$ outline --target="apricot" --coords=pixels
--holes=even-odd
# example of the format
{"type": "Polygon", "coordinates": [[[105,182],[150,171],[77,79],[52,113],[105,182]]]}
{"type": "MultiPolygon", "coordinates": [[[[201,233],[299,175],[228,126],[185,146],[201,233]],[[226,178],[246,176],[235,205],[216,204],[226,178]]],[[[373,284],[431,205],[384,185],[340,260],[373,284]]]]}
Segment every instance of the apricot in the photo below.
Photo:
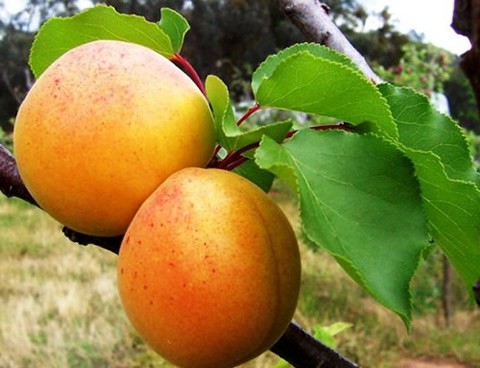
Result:
{"type": "Polygon", "coordinates": [[[123,234],[141,203],[172,173],[185,167],[204,166],[212,157],[215,141],[213,119],[206,99],[187,75],[166,58],[146,47],[126,42],[103,40],[84,44],[69,51],[56,60],[38,79],[20,107],[14,130],[14,150],[21,176],[31,194],[43,209],[60,222],[77,231],[93,235],[108,236],[123,234]]]}
{"type": "Polygon", "coordinates": [[[297,303],[300,280],[299,250],[294,232],[283,212],[270,197],[249,181],[234,173],[217,169],[186,168],[170,176],[144,203],[135,216],[125,235],[119,254],[117,271],[120,296],[127,315],[140,336],[156,351],[166,359],[180,367],[211,368],[233,367],[254,358],[272,346],[280,337],[290,322],[297,303]]]}

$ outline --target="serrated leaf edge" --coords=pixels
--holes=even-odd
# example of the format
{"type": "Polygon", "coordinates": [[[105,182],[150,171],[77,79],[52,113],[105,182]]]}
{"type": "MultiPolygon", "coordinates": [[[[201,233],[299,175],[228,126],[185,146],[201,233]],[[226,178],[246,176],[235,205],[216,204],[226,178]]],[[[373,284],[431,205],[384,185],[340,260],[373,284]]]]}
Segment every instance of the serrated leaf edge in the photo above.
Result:
{"type": "MultiPolygon", "coordinates": [[[[278,53],[269,56],[262,62],[259,65],[252,75],[252,90],[255,94],[258,88],[256,87],[254,82],[257,78],[255,76],[263,72],[267,65],[271,63],[275,63],[275,67],[280,62],[282,58],[289,57],[296,54],[289,54],[293,51],[291,50],[300,49],[296,52],[306,52],[316,57],[321,58],[320,56],[313,53],[309,51],[310,47],[320,48],[328,53],[332,54],[342,60],[342,63],[348,66],[353,69],[358,70],[356,66],[348,57],[343,54],[325,46],[317,43],[311,42],[305,42],[303,43],[298,43],[279,51],[278,53]]],[[[266,73],[260,80],[268,79],[272,73],[266,73]]],[[[333,60],[326,58],[322,58],[328,60],[333,61],[333,60]]]]}
{"type": "MultiPolygon", "coordinates": [[[[68,48],[67,46],[61,54],[40,72],[32,65],[32,56],[38,47],[38,38],[42,36],[42,32],[51,22],[68,22],[83,16],[94,9],[103,8],[113,10],[112,14],[115,14],[120,20],[125,21],[125,19],[130,19],[134,18],[138,20],[142,20],[148,23],[155,24],[146,20],[146,18],[142,16],[131,14],[124,14],[117,12],[114,7],[103,4],[97,4],[78,13],[68,17],[52,17],[42,24],[38,31],[35,35],[30,49],[28,61],[30,67],[35,77],[37,78],[57,59],[70,50],[85,43],[106,38],[93,38],[89,41],[68,48]]],[[[170,44],[170,48],[172,51],[165,53],[160,52],[157,50],[153,50],[166,57],[171,57],[174,53],[170,38],[160,27],[159,30],[168,40],[170,44]]],[[[123,40],[127,42],[132,42],[127,40],[123,40]]],[[[119,38],[115,38],[113,39],[120,40],[119,38]]],[[[150,38],[147,33],[147,38],[150,38]]]]}
{"type": "MultiPolygon", "coordinates": [[[[367,86],[371,86],[372,90],[376,97],[384,106],[387,113],[386,117],[391,123],[389,129],[384,129],[379,121],[367,121],[377,127],[379,133],[383,134],[391,139],[396,140],[400,136],[387,100],[376,86],[371,83],[364,75],[361,71],[355,68],[352,68],[346,65],[326,58],[322,58],[304,50],[302,50],[284,58],[277,63],[274,70],[266,77],[262,78],[262,81],[267,80],[273,76],[280,65],[289,63],[294,58],[296,58],[302,55],[308,55],[315,59],[320,60],[328,64],[334,65],[350,73],[357,78],[367,86]]],[[[355,126],[363,123],[353,123],[355,126]]],[[[328,115],[330,117],[336,118],[336,116],[328,115]]],[[[273,55],[274,58],[277,55],[273,55]]],[[[278,109],[276,107],[271,108],[278,109]]],[[[258,90],[254,93],[258,92],[258,90]]]]}
{"type": "MultiPolygon", "coordinates": [[[[372,291],[362,273],[360,273],[357,267],[352,264],[349,260],[338,254],[329,250],[325,250],[334,257],[339,258],[344,262],[349,264],[354,271],[357,277],[362,280],[361,287],[368,291],[369,294],[386,308],[392,311],[398,315],[404,323],[409,332],[411,329],[411,325],[413,309],[413,297],[410,286],[416,271],[420,264],[423,252],[431,245],[427,242],[418,256],[416,264],[414,268],[415,270],[408,281],[408,286],[406,291],[408,296],[409,308],[407,315],[394,308],[387,307],[387,304],[372,291]]],[[[360,135],[374,137],[389,145],[397,151],[404,159],[408,160],[411,164],[414,177],[417,179],[417,190],[420,196],[422,213],[425,220],[425,227],[428,223],[423,204],[423,198],[421,192],[421,186],[416,175],[415,166],[411,159],[393,142],[385,137],[374,132],[368,132],[360,135]]],[[[356,135],[356,133],[345,131],[340,132],[346,135],[356,135]]],[[[311,242],[316,243],[304,230],[304,233],[311,242]]],[[[302,225],[302,229],[305,229],[301,215],[300,217],[300,221],[302,225]]],[[[342,265],[343,270],[348,273],[342,265]]],[[[316,245],[321,247],[321,243],[316,245]]]]}
{"type": "MultiPolygon", "coordinates": [[[[334,258],[339,259],[349,265],[351,269],[355,272],[355,275],[361,282],[360,286],[366,290],[373,298],[379,302],[386,308],[397,314],[404,323],[408,331],[411,331],[411,326],[413,307],[413,298],[410,286],[416,271],[412,273],[411,277],[408,281],[408,286],[406,291],[408,296],[409,309],[406,315],[395,308],[388,307],[383,298],[379,298],[377,293],[374,293],[368,285],[364,276],[353,263],[341,255],[328,249],[324,250],[334,258]]],[[[388,139],[373,132],[369,132],[361,135],[369,135],[381,140],[393,148],[404,158],[411,162],[413,173],[417,178],[414,164],[411,160],[395,143],[388,139]]],[[[284,167],[294,176],[295,188],[291,188],[295,193],[298,203],[301,203],[300,199],[299,180],[295,167],[290,167],[286,164],[280,164],[276,163],[275,166],[284,167]]],[[[298,205],[299,217],[302,231],[307,239],[323,249],[322,245],[317,243],[305,230],[305,226],[302,215],[303,207],[298,205]]],[[[417,179],[417,189],[421,198],[421,206],[425,221],[425,226],[428,226],[428,222],[423,204],[423,198],[421,194],[421,186],[417,179]]],[[[415,270],[417,270],[422,258],[422,254],[431,244],[426,243],[416,260],[415,270]]],[[[265,170],[269,171],[273,173],[270,169],[260,164],[256,161],[258,166],[265,170]]],[[[341,134],[352,135],[357,135],[357,133],[342,131],[341,134]]],[[[355,277],[342,266],[346,273],[355,279],[355,277]]],[[[294,166],[294,163],[289,156],[290,163],[294,166]]],[[[295,135],[291,138],[295,139],[295,135]]]]}
{"type": "MultiPolygon", "coordinates": [[[[191,29],[190,25],[184,16],[178,12],[172,9],[167,7],[163,7],[160,11],[161,11],[161,16],[160,21],[156,23],[157,25],[168,37],[172,46],[173,53],[179,53],[183,46],[186,33],[191,29]],[[170,37],[167,32],[164,31],[162,27],[161,23],[165,13],[175,14],[175,16],[182,19],[185,23],[187,27],[183,30],[177,33],[181,34],[180,42],[178,47],[174,47],[170,37]]],[[[178,26],[177,28],[176,26],[177,30],[179,30],[178,26]]]]}
{"type": "MultiPolygon", "coordinates": [[[[389,83],[382,83],[377,87],[381,88],[381,86],[392,86],[397,89],[401,91],[406,90],[412,93],[417,97],[423,100],[426,106],[429,106],[429,108],[433,113],[437,114],[442,117],[450,123],[461,137],[464,147],[462,148],[468,156],[473,168],[473,159],[468,148],[469,145],[465,130],[460,127],[451,116],[447,114],[436,109],[427,96],[411,87],[405,86],[395,86],[389,83]]],[[[422,153],[431,153],[438,159],[442,166],[443,172],[448,179],[466,183],[469,182],[474,184],[478,187],[480,184],[480,178],[477,174],[477,182],[469,181],[453,178],[449,175],[447,170],[440,156],[434,152],[430,150],[424,150],[414,149],[405,145],[398,140],[396,142],[401,150],[422,153]]],[[[389,103],[385,98],[387,104],[389,103]]],[[[393,121],[396,120],[392,117],[393,121]]]]}
{"type": "Polygon", "coordinates": [[[214,118],[217,124],[218,119],[220,119],[220,125],[219,123],[221,133],[217,131],[217,139],[220,143],[228,146],[223,148],[227,149],[230,147],[225,143],[227,142],[222,142],[224,137],[228,138],[225,131],[225,124],[227,113],[230,111],[233,117],[234,116],[229,94],[228,88],[224,82],[218,76],[214,75],[208,75],[205,84],[207,92],[207,97],[211,98],[208,93],[209,86],[212,82],[209,81],[214,81],[219,84],[222,88],[222,97],[226,103],[222,100],[222,103],[225,107],[218,116],[215,113],[215,111],[213,111],[214,118]],[[220,136],[223,135],[223,137],[220,136]]]}
{"type": "Polygon", "coordinates": [[[212,75],[207,77],[207,84],[210,77],[212,77],[216,79],[222,87],[226,104],[224,109],[221,114],[221,118],[220,125],[223,136],[228,139],[228,143],[224,141],[227,151],[234,151],[243,148],[248,145],[261,141],[262,140],[253,140],[245,144],[239,144],[240,138],[246,137],[253,136],[258,134],[270,136],[268,133],[272,129],[279,126],[285,126],[284,139],[293,124],[290,119],[278,122],[271,123],[267,125],[243,131],[235,125],[229,128],[226,127],[227,121],[227,116],[230,112],[234,116],[233,108],[227,86],[219,77],[212,75]],[[231,130],[236,127],[237,127],[238,131],[233,131],[231,130]],[[262,134],[263,130],[267,133],[262,134]],[[287,125],[289,129],[286,129],[287,125]]]}

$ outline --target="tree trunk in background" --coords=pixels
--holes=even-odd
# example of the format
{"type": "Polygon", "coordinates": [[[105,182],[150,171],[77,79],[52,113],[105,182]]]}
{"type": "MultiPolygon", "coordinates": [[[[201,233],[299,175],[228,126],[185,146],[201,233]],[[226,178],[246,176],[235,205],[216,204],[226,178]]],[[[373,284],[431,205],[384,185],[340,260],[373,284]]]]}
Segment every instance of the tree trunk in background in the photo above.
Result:
{"type": "MultiPolygon", "coordinates": [[[[460,65],[463,71],[469,80],[475,94],[478,110],[480,114],[480,24],[480,0],[455,0],[451,27],[455,30],[455,32],[469,38],[472,48],[461,56],[460,65]]],[[[480,278],[472,287],[476,303],[480,308],[480,278]]]]}
{"type": "Polygon", "coordinates": [[[461,56],[460,65],[463,71],[469,80],[474,91],[479,111],[480,113],[480,26],[480,0],[455,0],[452,22],[452,27],[456,32],[469,38],[472,48],[461,56]]]}
{"type": "Polygon", "coordinates": [[[443,255],[442,258],[443,276],[442,285],[442,304],[445,326],[448,329],[451,325],[454,312],[453,307],[453,288],[452,271],[452,267],[446,256],[443,255]]]}

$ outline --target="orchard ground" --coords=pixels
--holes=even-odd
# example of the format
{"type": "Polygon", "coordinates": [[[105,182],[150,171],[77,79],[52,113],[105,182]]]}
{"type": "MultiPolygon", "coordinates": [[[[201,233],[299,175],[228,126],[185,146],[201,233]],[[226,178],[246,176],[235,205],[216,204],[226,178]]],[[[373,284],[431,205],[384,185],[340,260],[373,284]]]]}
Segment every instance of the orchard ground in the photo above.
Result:
{"type": "MultiPolygon", "coordinates": [[[[30,367],[75,368],[105,367],[126,368],[143,368],[172,367],[155,354],[136,336],[121,308],[116,286],[116,256],[95,246],[84,247],[72,243],[61,234],[61,226],[37,209],[19,201],[0,196],[0,368],[30,367]]],[[[353,327],[343,332],[337,339],[339,351],[363,367],[440,368],[480,367],[480,311],[473,306],[459,280],[455,280],[455,315],[450,328],[445,329],[440,306],[441,264],[440,257],[434,253],[429,263],[421,266],[412,283],[416,304],[412,333],[408,334],[400,319],[374,301],[348,277],[327,254],[309,249],[305,241],[301,241],[303,272],[301,297],[295,318],[309,331],[316,325],[328,325],[340,321],[352,323],[353,327]]],[[[278,184],[272,195],[283,209],[297,230],[300,238],[296,204],[291,194],[278,184]]],[[[267,353],[242,367],[286,367],[274,354],[267,353]]]]}

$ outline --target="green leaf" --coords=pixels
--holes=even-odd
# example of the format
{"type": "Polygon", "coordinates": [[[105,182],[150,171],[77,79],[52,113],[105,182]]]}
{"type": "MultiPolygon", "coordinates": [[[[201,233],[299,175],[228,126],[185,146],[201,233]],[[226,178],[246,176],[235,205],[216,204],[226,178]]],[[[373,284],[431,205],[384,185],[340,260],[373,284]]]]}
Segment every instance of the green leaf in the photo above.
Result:
{"type": "Polygon", "coordinates": [[[320,341],[327,346],[333,349],[336,347],[336,342],[334,336],[330,334],[330,333],[320,326],[315,326],[313,330],[314,337],[318,340],[320,341]]]}
{"type": "Polygon", "coordinates": [[[61,18],[52,18],[44,23],[37,34],[31,49],[29,62],[35,77],[39,77],[47,67],[59,57],[71,49],[85,43],[101,39],[110,40],[119,40],[139,44],[150,48],[166,57],[172,57],[175,52],[169,37],[157,24],[149,22],[144,18],[139,16],[120,14],[112,7],[99,5],[88,9],[71,17],[61,18]]]}
{"type": "Polygon", "coordinates": [[[290,368],[291,366],[288,362],[280,358],[275,365],[274,368],[290,368]]]}
{"type": "Polygon", "coordinates": [[[267,59],[254,74],[252,86],[256,100],[262,107],[267,107],[292,110],[335,118],[354,124],[368,123],[374,131],[392,138],[396,138],[398,134],[387,103],[376,87],[355,68],[341,56],[332,51],[328,51],[322,48],[317,48],[318,52],[312,52],[311,46],[302,48],[297,46],[287,50],[267,59]]]}
{"type": "Polygon", "coordinates": [[[441,248],[465,283],[470,291],[473,284],[480,276],[480,198],[478,173],[474,167],[464,132],[451,118],[437,111],[429,102],[427,98],[411,89],[384,84],[378,87],[388,101],[399,132],[398,145],[412,161],[420,184],[427,221],[433,238],[441,248]]]}
{"type": "Polygon", "coordinates": [[[465,134],[459,126],[448,116],[437,111],[431,104],[427,97],[410,88],[398,87],[388,84],[383,84],[378,87],[381,92],[388,102],[398,129],[399,135],[398,142],[407,149],[423,152],[431,152],[438,156],[445,167],[447,174],[450,178],[469,181],[478,183],[478,175],[473,164],[465,134]]]}
{"type": "Polygon", "coordinates": [[[439,157],[432,153],[411,151],[407,153],[414,163],[416,172],[420,183],[425,211],[432,236],[448,258],[465,283],[470,292],[473,285],[480,277],[480,191],[474,183],[449,178],[444,167],[441,163],[439,157]]]}
{"type": "Polygon", "coordinates": [[[161,8],[161,19],[157,24],[169,37],[171,42],[174,53],[179,53],[183,45],[185,34],[189,31],[190,27],[186,19],[179,13],[169,8],[161,8]]]}
{"type": "Polygon", "coordinates": [[[343,64],[353,69],[357,68],[355,63],[349,58],[344,55],[318,43],[300,43],[287,48],[274,55],[270,55],[255,71],[252,76],[252,89],[254,93],[257,93],[258,89],[262,82],[262,80],[270,78],[273,73],[280,62],[286,58],[299,52],[307,52],[314,56],[343,64]]]}
{"type": "Polygon", "coordinates": [[[326,345],[332,348],[336,348],[337,343],[335,337],[335,336],[344,331],[352,327],[353,325],[349,323],[341,322],[337,322],[327,326],[314,325],[313,329],[313,333],[314,337],[322,342],[326,345]]]}
{"type": "Polygon", "coordinates": [[[417,267],[423,250],[428,244],[428,235],[419,187],[411,163],[395,146],[379,137],[371,134],[360,135],[339,131],[319,131],[303,130],[281,145],[268,138],[263,139],[255,155],[256,161],[260,167],[270,171],[294,187],[298,191],[303,230],[311,240],[331,253],[351,276],[375,298],[384,305],[398,314],[408,327],[411,319],[411,306],[409,283],[417,267]]]}
{"type": "Polygon", "coordinates": [[[248,160],[235,168],[233,171],[249,180],[255,184],[262,189],[266,193],[271,189],[274,179],[274,175],[269,172],[258,167],[258,165],[252,160],[248,160]]]}
{"type": "Polygon", "coordinates": [[[285,121],[271,124],[246,131],[237,125],[227,87],[220,78],[209,74],[205,82],[207,96],[212,106],[217,135],[217,140],[223,147],[229,151],[234,151],[255,143],[259,142],[264,134],[278,141],[282,141],[292,127],[292,121],[285,121]]]}

